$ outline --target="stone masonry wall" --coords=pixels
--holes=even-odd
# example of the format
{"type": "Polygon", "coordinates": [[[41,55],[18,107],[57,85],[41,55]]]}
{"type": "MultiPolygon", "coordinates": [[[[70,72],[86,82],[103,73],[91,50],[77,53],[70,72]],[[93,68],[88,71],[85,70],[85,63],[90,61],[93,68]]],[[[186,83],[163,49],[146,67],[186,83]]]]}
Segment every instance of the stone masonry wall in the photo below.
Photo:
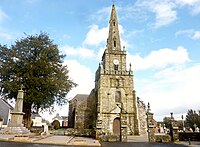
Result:
{"type": "Polygon", "coordinates": [[[144,103],[143,104],[143,100],[142,102],[138,97],[137,99],[137,103],[138,113],[139,125],[139,129],[140,135],[146,135],[147,133],[147,120],[146,111],[146,107],[144,103]]]}

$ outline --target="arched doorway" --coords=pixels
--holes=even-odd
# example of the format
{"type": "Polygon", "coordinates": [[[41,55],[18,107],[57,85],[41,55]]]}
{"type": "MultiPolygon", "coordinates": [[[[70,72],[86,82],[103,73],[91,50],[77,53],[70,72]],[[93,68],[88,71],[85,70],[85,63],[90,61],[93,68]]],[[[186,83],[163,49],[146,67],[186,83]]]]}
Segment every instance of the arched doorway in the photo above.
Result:
{"type": "Polygon", "coordinates": [[[113,122],[113,134],[116,135],[120,135],[120,118],[115,118],[113,122]]]}

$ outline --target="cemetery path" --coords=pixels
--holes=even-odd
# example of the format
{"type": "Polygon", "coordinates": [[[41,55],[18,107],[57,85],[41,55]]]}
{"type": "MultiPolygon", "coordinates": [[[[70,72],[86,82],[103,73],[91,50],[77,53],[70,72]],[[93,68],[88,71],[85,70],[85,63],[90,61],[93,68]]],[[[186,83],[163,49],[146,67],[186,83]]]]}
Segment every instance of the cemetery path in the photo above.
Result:
{"type": "MultiPolygon", "coordinates": [[[[12,141],[12,137],[14,136],[8,135],[0,135],[0,147],[14,147],[18,146],[23,147],[62,147],[67,146],[71,147],[78,146],[85,146],[83,147],[92,146],[112,147],[184,147],[189,146],[188,143],[189,142],[178,142],[179,144],[156,143],[148,143],[147,140],[143,140],[142,137],[134,138],[127,138],[129,139],[128,141],[130,142],[101,142],[101,145],[97,140],[90,138],[82,137],[62,136],[56,136],[56,135],[38,139],[39,138],[30,138],[30,139],[26,141],[26,140],[20,142],[16,142],[12,141]]],[[[191,143],[190,147],[200,147],[200,142],[191,142],[191,143]]],[[[146,139],[145,136],[144,139],[146,139]]]]}

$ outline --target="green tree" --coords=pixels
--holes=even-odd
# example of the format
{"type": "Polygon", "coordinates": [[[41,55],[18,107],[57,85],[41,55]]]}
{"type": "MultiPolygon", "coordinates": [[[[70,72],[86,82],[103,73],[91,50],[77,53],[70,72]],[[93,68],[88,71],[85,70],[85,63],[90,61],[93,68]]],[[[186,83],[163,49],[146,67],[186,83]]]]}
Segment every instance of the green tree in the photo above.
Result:
{"type": "Polygon", "coordinates": [[[180,129],[183,129],[183,120],[179,120],[175,121],[176,126],[180,129]]]}
{"type": "Polygon", "coordinates": [[[58,120],[54,120],[52,123],[53,128],[56,130],[60,128],[60,122],[58,120]]]}
{"type": "Polygon", "coordinates": [[[168,128],[169,128],[171,121],[171,117],[164,117],[163,120],[163,124],[165,124],[165,127],[168,128]]]}
{"type": "Polygon", "coordinates": [[[51,112],[54,108],[53,106],[56,102],[60,107],[67,102],[66,98],[65,98],[68,93],[76,84],[69,78],[67,66],[62,64],[64,59],[65,55],[59,53],[58,47],[53,42],[46,33],[42,33],[34,35],[26,35],[26,37],[16,41],[15,44],[8,47],[4,45],[0,45],[0,91],[1,95],[8,99],[16,98],[18,89],[22,85],[24,86],[25,94],[24,98],[23,111],[25,114],[24,118],[25,124],[28,124],[31,114],[31,110],[38,112],[40,108],[40,110],[48,110],[51,112]]]}
{"type": "Polygon", "coordinates": [[[196,111],[191,109],[189,110],[188,111],[186,117],[186,122],[187,126],[192,128],[194,131],[195,127],[194,129],[194,124],[196,124],[200,129],[200,111],[196,112],[196,111]]]}

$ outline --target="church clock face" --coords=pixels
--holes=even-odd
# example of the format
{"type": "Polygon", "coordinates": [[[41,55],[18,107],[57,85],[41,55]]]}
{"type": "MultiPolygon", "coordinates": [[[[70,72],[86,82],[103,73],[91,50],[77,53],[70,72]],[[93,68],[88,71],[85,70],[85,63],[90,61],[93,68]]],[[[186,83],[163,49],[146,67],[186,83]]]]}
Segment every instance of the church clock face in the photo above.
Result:
{"type": "Polygon", "coordinates": [[[114,59],[113,62],[116,66],[117,65],[119,64],[119,61],[116,59],[114,59]]]}

